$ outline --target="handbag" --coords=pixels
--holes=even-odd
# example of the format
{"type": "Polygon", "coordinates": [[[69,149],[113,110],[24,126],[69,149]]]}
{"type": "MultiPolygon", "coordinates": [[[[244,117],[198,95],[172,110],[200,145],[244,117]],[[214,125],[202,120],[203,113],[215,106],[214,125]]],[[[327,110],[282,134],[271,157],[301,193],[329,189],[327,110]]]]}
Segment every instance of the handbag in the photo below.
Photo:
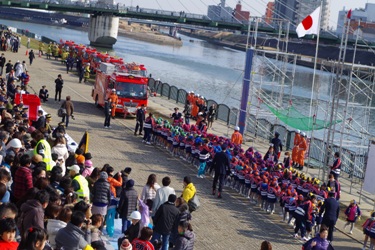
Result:
{"type": "Polygon", "coordinates": [[[195,193],[193,197],[188,201],[189,211],[191,212],[195,211],[200,207],[200,203],[198,195],[195,193]]]}
{"type": "Polygon", "coordinates": [[[66,115],[66,109],[64,108],[59,108],[57,113],[58,117],[62,117],[66,115]]]}

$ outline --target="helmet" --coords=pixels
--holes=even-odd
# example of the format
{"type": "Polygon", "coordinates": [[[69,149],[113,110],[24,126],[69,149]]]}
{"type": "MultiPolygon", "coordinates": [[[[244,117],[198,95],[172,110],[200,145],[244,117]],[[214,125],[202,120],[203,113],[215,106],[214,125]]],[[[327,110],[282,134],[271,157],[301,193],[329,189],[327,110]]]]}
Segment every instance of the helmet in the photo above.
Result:
{"type": "Polygon", "coordinates": [[[306,137],[306,133],[305,132],[301,132],[301,135],[304,137],[306,137]]]}
{"type": "Polygon", "coordinates": [[[12,147],[13,148],[22,148],[22,144],[20,140],[16,138],[13,139],[9,142],[7,146],[8,146],[8,148],[12,147]]]}
{"type": "Polygon", "coordinates": [[[300,134],[301,132],[298,128],[296,131],[295,129],[295,133],[300,134]]]}
{"type": "Polygon", "coordinates": [[[239,131],[240,130],[239,126],[237,126],[233,129],[236,131],[239,131]]]}
{"type": "Polygon", "coordinates": [[[201,99],[205,99],[202,95],[201,98],[201,99]]]}
{"type": "Polygon", "coordinates": [[[141,219],[141,215],[139,211],[133,211],[128,218],[128,219],[132,220],[130,219],[139,220],[141,219]]]}
{"type": "Polygon", "coordinates": [[[115,90],[114,88],[110,91],[115,92],[116,92],[116,88],[115,90]]]}

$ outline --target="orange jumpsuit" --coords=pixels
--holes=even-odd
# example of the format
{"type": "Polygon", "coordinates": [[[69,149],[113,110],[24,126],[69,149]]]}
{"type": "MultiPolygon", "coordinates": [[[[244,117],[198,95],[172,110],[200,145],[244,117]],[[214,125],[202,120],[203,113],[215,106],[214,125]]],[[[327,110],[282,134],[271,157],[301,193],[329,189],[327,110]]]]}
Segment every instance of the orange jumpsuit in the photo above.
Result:
{"type": "Polygon", "coordinates": [[[239,147],[242,143],[243,138],[241,133],[239,131],[235,131],[232,135],[231,140],[232,143],[236,145],[239,145],[239,147]]]}
{"type": "Polygon", "coordinates": [[[294,146],[292,150],[292,158],[293,164],[298,162],[297,159],[298,150],[298,146],[300,143],[301,139],[301,135],[298,133],[296,133],[294,139],[294,146]]]}
{"type": "Polygon", "coordinates": [[[111,116],[114,117],[115,115],[116,109],[118,102],[118,98],[117,94],[113,93],[112,92],[109,96],[109,97],[112,101],[111,106],[111,116]]]}
{"type": "Polygon", "coordinates": [[[304,166],[304,163],[305,153],[307,149],[307,145],[306,138],[305,138],[302,136],[301,136],[299,145],[298,145],[297,162],[300,166],[304,166]]]}
{"type": "Polygon", "coordinates": [[[197,117],[197,115],[199,111],[199,107],[197,106],[197,102],[199,98],[195,96],[193,99],[192,107],[192,111],[191,113],[192,117],[197,117]]]}
{"type": "Polygon", "coordinates": [[[188,94],[187,97],[187,99],[191,105],[193,105],[194,99],[194,94],[188,94]]]}

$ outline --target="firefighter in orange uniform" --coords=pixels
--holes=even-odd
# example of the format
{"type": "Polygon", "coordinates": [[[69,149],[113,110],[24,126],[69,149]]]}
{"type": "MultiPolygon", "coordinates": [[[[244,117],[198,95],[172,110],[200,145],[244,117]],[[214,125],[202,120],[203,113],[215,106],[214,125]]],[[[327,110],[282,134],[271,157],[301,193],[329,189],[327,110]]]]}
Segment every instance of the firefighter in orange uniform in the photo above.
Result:
{"type": "Polygon", "coordinates": [[[235,130],[231,137],[231,143],[232,143],[237,146],[241,146],[243,139],[242,134],[238,131],[241,129],[237,126],[233,129],[235,130]]]}
{"type": "Polygon", "coordinates": [[[191,103],[192,105],[192,113],[191,113],[193,118],[197,118],[197,115],[199,111],[199,106],[198,108],[197,101],[199,100],[199,96],[200,95],[196,94],[193,99],[193,102],[191,103]]]}
{"type": "Polygon", "coordinates": [[[295,130],[294,145],[293,149],[292,150],[292,154],[293,168],[295,168],[298,163],[297,160],[298,146],[300,142],[301,139],[300,130],[295,130]]]}
{"type": "Polygon", "coordinates": [[[303,169],[304,165],[305,151],[306,153],[307,148],[306,133],[302,132],[301,131],[300,142],[298,146],[297,161],[298,164],[297,169],[298,167],[301,171],[303,169]]]}
{"type": "Polygon", "coordinates": [[[111,105],[111,113],[112,119],[115,119],[115,115],[116,109],[118,102],[118,97],[116,93],[116,89],[112,89],[111,92],[111,93],[108,98],[110,98],[112,100],[111,105]]]}
{"type": "Polygon", "coordinates": [[[190,91],[189,94],[188,94],[186,99],[188,100],[191,105],[194,101],[194,92],[192,91],[190,91]]]}

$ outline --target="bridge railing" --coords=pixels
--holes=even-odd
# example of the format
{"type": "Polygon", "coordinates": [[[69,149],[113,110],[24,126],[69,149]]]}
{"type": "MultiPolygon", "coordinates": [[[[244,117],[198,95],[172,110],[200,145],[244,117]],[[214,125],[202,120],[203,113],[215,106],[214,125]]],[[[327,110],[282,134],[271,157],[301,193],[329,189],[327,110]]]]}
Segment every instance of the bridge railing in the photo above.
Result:
{"type": "Polygon", "coordinates": [[[206,15],[196,14],[190,13],[186,13],[182,11],[178,12],[179,11],[173,11],[161,10],[145,8],[135,7],[134,6],[130,7],[129,6],[125,8],[128,11],[145,13],[150,14],[163,15],[168,16],[172,16],[188,18],[201,19],[208,19],[206,15]]]}
{"type": "MultiPolygon", "coordinates": [[[[270,141],[276,131],[280,133],[280,138],[288,151],[293,148],[295,133],[294,129],[289,129],[285,126],[280,124],[274,124],[264,118],[258,118],[251,113],[248,117],[246,129],[246,133],[252,137],[261,139],[266,141],[270,141]]],[[[359,154],[347,148],[343,148],[343,153],[346,157],[342,157],[342,171],[353,177],[364,179],[366,155],[359,154]]],[[[149,85],[150,90],[178,103],[185,104],[188,92],[184,89],[180,89],[175,86],[150,78],[149,85]]],[[[225,104],[219,104],[214,100],[207,100],[207,105],[209,108],[212,104],[216,104],[217,108],[217,113],[215,119],[225,122],[228,126],[235,126],[237,122],[238,109],[232,108],[225,104]]],[[[324,155],[327,150],[327,144],[322,140],[318,138],[312,138],[309,150],[309,158],[315,163],[310,163],[316,167],[322,167],[328,165],[324,161],[324,155]]],[[[339,147],[336,144],[331,151],[332,152],[338,151],[339,147]]]]}

